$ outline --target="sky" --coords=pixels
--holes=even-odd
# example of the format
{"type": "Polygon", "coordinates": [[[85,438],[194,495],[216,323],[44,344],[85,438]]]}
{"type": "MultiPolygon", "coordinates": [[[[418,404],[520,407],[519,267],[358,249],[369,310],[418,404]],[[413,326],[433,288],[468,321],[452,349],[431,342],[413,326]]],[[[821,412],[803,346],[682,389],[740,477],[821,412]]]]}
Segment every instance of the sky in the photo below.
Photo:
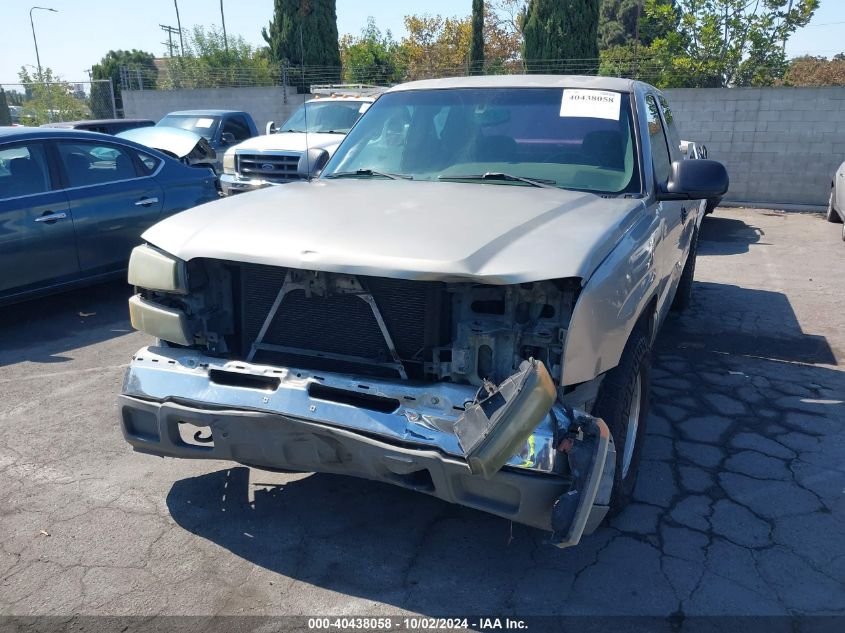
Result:
{"type": "MultiPolygon", "coordinates": [[[[36,10],[33,14],[42,66],[51,68],[69,82],[88,79],[87,71],[110,49],[139,49],[163,56],[166,36],[158,25],[177,25],[173,0],[36,0],[42,6],[55,8],[59,13],[36,10]]],[[[372,15],[382,30],[390,29],[397,38],[404,36],[403,15],[415,13],[441,14],[445,16],[468,15],[471,10],[471,0],[337,0],[338,28],[340,33],[358,34],[372,15]]],[[[0,42],[2,46],[0,57],[0,83],[15,82],[21,65],[37,65],[28,14],[31,3],[14,0],[0,0],[0,42]]],[[[842,34],[845,29],[845,0],[821,0],[820,6],[809,25],[795,34],[787,44],[787,55],[794,56],[806,54],[830,56],[845,50],[842,34]]],[[[228,34],[240,34],[251,44],[263,45],[260,30],[270,21],[274,0],[223,0],[228,34]]],[[[177,0],[183,29],[196,25],[220,25],[219,0],[177,0]]]]}

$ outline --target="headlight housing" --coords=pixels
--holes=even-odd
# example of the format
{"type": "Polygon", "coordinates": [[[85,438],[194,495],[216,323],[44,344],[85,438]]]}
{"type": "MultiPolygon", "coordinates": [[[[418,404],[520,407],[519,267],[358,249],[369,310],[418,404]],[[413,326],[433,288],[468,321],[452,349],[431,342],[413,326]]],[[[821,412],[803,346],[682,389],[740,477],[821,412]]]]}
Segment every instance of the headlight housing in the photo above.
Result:
{"type": "Polygon", "coordinates": [[[223,163],[223,173],[233,175],[236,173],[235,168],[235,153],[233,150],[229,150],[224,154],[223,163]]]}
{"type": "Polygon", "coordinates": [[[148,245],[142,245],[133,249],[130,257],[128,271],[128,280],[129,284],[145,289],[181,295],[188,295],[188,289],[186,262],[148,245]]]}

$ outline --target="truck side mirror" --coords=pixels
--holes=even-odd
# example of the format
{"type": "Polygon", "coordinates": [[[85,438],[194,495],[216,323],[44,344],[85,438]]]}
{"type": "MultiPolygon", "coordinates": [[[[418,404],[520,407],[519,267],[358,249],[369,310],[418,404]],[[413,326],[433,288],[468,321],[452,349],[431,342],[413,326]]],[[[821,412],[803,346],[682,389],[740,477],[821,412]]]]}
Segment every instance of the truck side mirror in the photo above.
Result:
{"type": "Polygon", "coordinates": [[[329,158],[329,154],[325,149],[317,148],[311,148],[302,153],[298,162],[297,173],[301,179],[310,179],[318,176],[327,163],[329,158]]]}
{"type": "Polygon", "coordinates": [[[235,144],[236,140],[233,133],[228,132],[221,132],[221,142],[225,145],[230,145],[235,144]]]}
{"type": "Polygon", "coordinates": [[[677,200],[690,199],[694,200],[714,198],[725,194],[729,186],[729,178],[725,166],[720,162],[712,160],[700,159],[702,160],[692,160],[676,161],[672,163],[671,175],[668,181],[658,189],[657,196],[658,200],[677,200]]]}
{"type": "Polygon", "coordinates": [[[268,135],[277,133],[277,129],[274,121],[270,121],[266,124],[265,129],[265,134],[268,135]]]}

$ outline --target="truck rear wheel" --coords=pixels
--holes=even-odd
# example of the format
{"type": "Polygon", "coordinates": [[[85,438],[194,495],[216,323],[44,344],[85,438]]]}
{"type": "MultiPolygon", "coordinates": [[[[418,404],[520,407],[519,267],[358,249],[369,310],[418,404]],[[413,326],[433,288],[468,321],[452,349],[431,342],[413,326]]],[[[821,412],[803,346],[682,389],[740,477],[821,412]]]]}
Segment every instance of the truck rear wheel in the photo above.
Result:
{"type": "Polygon", "coordinates": [[[609,516],[615,516],[630,502],[636,481],[646,429],[650,388],[650,342],[647,328],[640,326],[632,334],[626,345],[618,366],[608,372],[602,382],[592,414],[603,419],[613,437],[616,453],[616,466],[610,504],[609,516]]]}

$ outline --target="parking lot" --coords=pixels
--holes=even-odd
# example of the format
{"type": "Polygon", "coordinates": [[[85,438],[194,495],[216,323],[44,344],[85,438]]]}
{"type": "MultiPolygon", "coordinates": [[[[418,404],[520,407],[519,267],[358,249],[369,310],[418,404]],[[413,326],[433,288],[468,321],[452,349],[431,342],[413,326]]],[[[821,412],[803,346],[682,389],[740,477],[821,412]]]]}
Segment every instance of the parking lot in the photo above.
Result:
{"type": "Polygon", "coordinates": [[[258,615],[457,614],[717,615],[845,614],[845,327],[845,253],[838,226],[826,223],[821,215],[723,208],[703,221],[693,308],[682,317],[669,316],[654,353],[652,410],[635,504],[575,548],[561,551],[544,544],[546,534],[395,487],[326,475],[268,473],[222,462],[165,460],[133,453],[119,434],[115,401],[127,361],[150,338],[130,329],[125,307],[130,288],[119,282],[0,310],[0,614],[258,615]]]}

